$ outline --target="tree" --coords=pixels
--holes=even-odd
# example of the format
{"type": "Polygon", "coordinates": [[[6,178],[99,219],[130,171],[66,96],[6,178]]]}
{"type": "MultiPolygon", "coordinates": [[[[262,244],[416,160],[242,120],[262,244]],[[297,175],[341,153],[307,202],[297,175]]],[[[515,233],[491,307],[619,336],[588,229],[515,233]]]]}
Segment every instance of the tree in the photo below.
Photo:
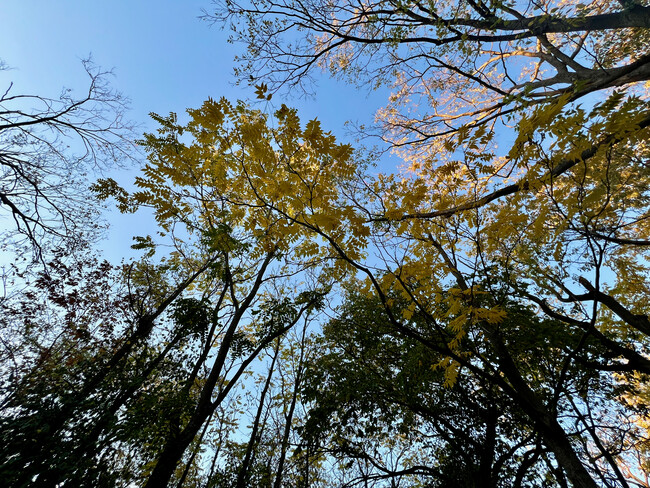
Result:
{"type": "MultiPolygon", "coordinates": [[[[314,242],[309,231],[253,203],[252,194],[262,184],[266,197],[279,199],[286,208],[330,226],[329,210],[344,199],[338,194],[352,173],[349,146],[340,145],[314,121],[302,127],[294,111],[283,106],[276,114],[277,127],[271,127],[265,115],[246,106],[208,100],[201,109],[190,111],[191,122],[180,126],[175,115],[156,117],[161,126],[159,133],[147,135],[142,144],[149,153],[149,161],[137,183],[140,189],[131,196],[110,179],[100,180],[93,188],[100,198],[115,196],[122,211],[133,211],[142,206],[151,207],[160,228],[155,241],[149,236],[137,236],[135,247],[144,251],[144,258],[114,272],[110,266],[89,260],[66,265],[63,250],[38,276],[35,287],[2,303],[6,312],[2,329],[13,332],[16,339],[2,350],[2,368],[12,373],[1,394],[2,478],[14,486],[111,485],[137,483],[146,486],[217,482],[218,454],[233,425],[224,414],[234,388],[248,372],[256,358],[298,324],[320,309],[332,283],[346,273],[346,268],[326,246],[314,242]],[[206,452],[205,445],[218,446],[217,453],[206,452]],[[208,473],[203,462],[214,456],[208,473]]],[[[293,413],[283,427],[281,458],[286,457],[293,413]]],[[[363,234],[343,230],[339,235],[348,237],[351,248],[363,240],[363,234]]],[[[298,384],[293,386],[291,397],[295,408],[298,384]]],[[[282,480],[281,460],[275,478],[282,480]]]]}
{"type": "MultiPolygon", "coordinates": [[[[268,116],[241,103],[235,105],[223,100],[207,100],[200,109],[189,110],[190,122],[180,125],[175,114],[165,117],[154,116],[161,126],[157,135],[149,134],[142,143],[149,154],[149,162],[136,182],[139,190],[130,196],[110,180],[100,181],[95,190],[103,196],[115,195],[124,211],[139,206],[150,206],[160,227],[159,238],[169,237],[174,248],[167,263],[183,267],[185,262],[206,262],[206,256],[217,256],[207,280],[195,283],[196,291],[216,300],[214,318],[195,364],[194,373],[184,383],[188,389],[198,378],[198,370],[203,371],[197,398],[193,401],[188,415],[178,419],[176,430],[170,432],[145,483],[147,487],[166,486],[172,478],[187,449],[257,356],[298,323],[318,309],[330,286],[346,269],[327,246],[316,243],[308,230],[255,200],[276,202],[295,215],[304,215],[331,226],[330,209],[341,200],[338,189],[351,177],[350,148],[339,144],[313,120],[302,127],[295,111],[283,106],[275,113],[274,128],[268,121],[268,116]],[[281,295],[291,277],[303,280],[303,285],[292,285],[292,298],[281,295]]],[[[354,246],[364,237],[353,227],[338,234],[354,246]]],[[[154,250],[156,246],[151,237],[141,237],[139,246],[154,250]]],[[[349,211],[341,217],[358,218],[349,211]]]]}
{"type": "MultiPolygon", "coordinates": [[[[334,320],[326,325],[321,343],[321,353],[310,362],[304,394],[312,402],[303,436],[315,439],[321,452],[336,459],[342,477],[337,484],[343,486],[365,485],[382,487],[384,483],[419,483],[425,486],[567,486],[565,478],[545,444],[540,422],[526,415],[520,405],[485,376],[462,367],[452,385],[439,361],[445,358],[422,343],[406,337],[395,330],[380,302],[352,288],[334,320]]],[[[540,318],[521,304],[508,303],[508,316],[499,326],[519,370],[535,392],[547,402],[562,398],[555,406],[562,423],[571,424],[574,418],[571,402],[589,405],[601,415],[607,410],[621,411],[613,389],[602,384],[602,375],[574,364],[567,375],[560,374],[564,359],[558,350],[580,341],[580,333],[565,329],[561,322],[540,318]]],[[[478,360],[495,361],[478,336],[468,335],[463,341],[463,350],[471,352],[476,365],[478,360]]],[[[427,319],[416,312],[411,319],[411,327],[432,342],[439,340],[427,319]]],[[[611,429],[626,437],[630,426],[616,421],[611,429]]],[[[393,295],[395,312],[409,302],[393,295]]],[[[482,365],[482,371],[498,370],[498,364],[482,365]]],[[[571,434],[582,438],[581,429],[571,434]]]]}
{"type": "Polygon", "coordinates": [[[270,82],[273,89],[288,84],[308,88],[315,68],[328,69],[334,76],[347,77],[360,86],[387,84],[395,89],[388,108],[378,114],[398,144],[418,142],[429,144],[435,136],[455,133],[462,128],[476,128],[482,125],[492,126],[500,118],[566,96],[575,100],[602,89],[624,86],[647,80],[650,72],[643,47],[650,24],[650,8],[637,1],[531,2],[515,5],[504,2],[463,1],[457,3],[384,1],[327,3],[319,1],[305,2],[255,0],[215,2],[215,12],[206,14],[207,20],[244,27],[233,28],[233,39],[247,45],[248,49],[240,59],[239,76],[270,82]]]}
{"type": "MultiPolygon", "coordinates": [[[[111,73],[95,66],[90,59],[82,62],[89,79],[87,91],[79,96],[69,89],[63,89],[58,98],[17,93],[11,81],[0,96],[0,211],[12,218],[13,232],[4,232],[3,239],[5,246],[19,235],[27,240],[35,258],[41,259],[47,246],[60,247],[66,239],[68,245],[83,234],[92,240],[92,233],[98,233],[98,226],[92,226],[97,210],[92,204],[93,200],[86,190],[88,173],[96,173],[133,158],[132,127],[125,118],[129,101],[109,86],[108,79],[111,73]]],[[[9,73],[7,65],[0,65],[0,72],[9,73]]]]}
{"type": "MultiPolygon", "coordinates": [[[[137,461],[147,458],[147,445],[139,442],[154,427],[136,423],[136,428],[124,428],[145,415],[137,409],[143,395],[168,405],[177,400],[164,387],[181,376],[186,365],[177,351],[192,344],[196,333],[189,320],[178,323],[178,312],[170,317],[168,307],[180,308],[176,300],[205,268],[175,286],[171,270],[142,265],[127,268],[128,280],[121,287],[120,272],[105,262],[99,262],[91,256],[71,264],[66,252],[62,252],[39,273],[36,282],[21,295],[14,296],[3,303],[3,335],[6,339],[1,368],[9,374],[3,386],[0,424],[3,441],[0,453],[2,478],[13,486],[31,486],[36,480],[40,486],[55,486],[62,482],[81,485],[111,486],[121,482],[127,484],[139,475],[137,461]],[[163,346],[153,339],[156,335],[168,342],[163,346]],[[165,330],[169,322],[177,322],[177,327],[165,330]],[[155,320],[162,322],[154,333],[155,320]]],[[[166,415],[156,420],[158,429],[169,420],[166,415]]]]}
{"type": "MultiPolygon", "coordinates": [[[[544,448],[551,451],[565,474],[555,476],[563,481],[565,475],[575,486],[596,486],[592,474],[609,484],[613,480],[625,481],[616,462],[617,446],[604,441],[608,433],[593,428],[593,418],[581,414],[582,409],[590,404],[583,401],[572,403],[573,412],[578,418],[575,435],[559,415],[559,404],[576,388],[571,382],[574,363],[597,365],[606,345],[606,356],[616,359],[621,356],[631,359],[631,364],[615,363],[597,368],[617,371],[644,370],[648,362],[622,335],[613,339],[603,331],[582,326],[580,321],[560,315],[574,330],[580,340],[563,342],[556,353],[561,365],[549,395],[545,389],[549,385],[538,385],[527,364],[521,361],[516,341],[509,340],[507,296],[526,290],[511,279],[516,269],[502,264],[489,246],[500,242],[475,240],[474,217],[468,219],[462,215],[445,225],[416,219],[382,231],[372,219],[364,220],[363,216],[375,213],[366,202],[379,202],[388,213],[412,195],[403,190],[409,181],[394,182],[391,178],[380,179],[375,185],[349,183],[346,188],[347,203],[329,207],[327,215],[297,212],[284,201],[274,199],[274,193],[263,186],[263,181],[247,177],[242,191],[250,191],[247,204],[298,226],[329,245],[342,261],[365,275],[367,288],[376,293],[394,330],[442,358],[433,366],[445,369],[447,385],[453,385],[461,371],[466,371],[492,385],[509,398],[535,425],[544,448]],[[372,224],[375,229],[375,244],[386,271],[377,271],[376,265],[364,264],[357,240],[346,240],[342,234],[346,230],[358,236],[368,235],[372,224]],[[425,328],[416,328],[410,319],[417,313],[422,318],[425,328]],[[409,306],[395,308],[393,294],[407,301],[409,306]],[[578,432],[588,435],[583,446],[574,440],[578,432]],[[477,342],[473,348],[467,348],[466,337],[474,337],[477,342]],[[606,458],[606,465],[594,467],[595,459],[606,458]],[[348,220],[360,227],[350,228],[348,220]]],[[[509,229],[494,218],[491,229],[497,233],[509,229]]],[[[537,243],[531,239],[523,243],[529,246],[537,243]]]]}
{"type": "MultiPolygon", "coordinates": [[[[647,128],[650,121],[643,82],[648,80],[648,59],[642,46],[650,26],[647,6],[636,2],[530,3],[519,5],[477,2],[438,3],[434,2],[309,3],[253,1],[221,3],[211,19],[235,23],[234,37],[249,45],[242,66],[276,87],[308,81],[311,70],[319,66],[363,84],[389,84],[394,88],[387,108],[378,112],[379,132],[409,163],[408,172],[378,177],[355,208],[376,226],[371,231],[378,252],[377,261],[364,261],[341,252],[367,278],[369,287],[377,294],[395,330],[445,357],[443,361],[453,384],[459,371],[469,371],[484,378],[512,399],[537,426],[545,443],[575,486],[594,486],[596,477],[603,483],[627,483],[616,462],[617,444],[579,402],[571,406],[587,441],[577,441],[558,420],[558,402],[569,394],[560,388],[557,399],[545,397],[530,380],[503,328],[508,315],[503,296],[517,297],[581,336],[581,340],[563,345],[560,386],[576,363],[594,371],[644,375],[648,372],[647,351],[647,266],[647,128]],[[439,341],[432,341],[408,322],[416,313],[425,316],[439,341]],[[462,340],[476,333],[484,341],[479,351],[467,351],[462,340]],[[390,297],[396,292],[411,305],[394,312],[390,297]],[[447,312],[441,313],[439,302],[445,301],[454,318],[447,327],[447,312]]],[[[336,247],[337,240],[321,229],[313,230],[336,247]]]]}
{"type": "MultiPolygon", "coordinates": [[[[247,388],[250,423],[250,434],[246,442],[234,443],[231,456],[225,463],[226,469],[232,472],[231,481],[222,481],[216,486],[235,486],[241,488],[252,486],[266,487],[295,486],[315,486],[314,481],[308,482],[304,475],[300,450],[301,443],[298,434],[299,427],[304,421],[304,406],[301,393],[305,376],[306,364],[309,357],[318,352],[308,330],[312,324],[308,322],[301,327],[292,330],[281,341],[277,341],[272,352],[269,352],[270,362],[267,370],[260,373],[255,382],[259,388],[247,388]]],[[[320,471],[315,463],[310,463],[309,471],[313,473],[320,471]]],[[[316,318],[316,329],[320,325],[316,318]]]]}
{"type": "MultiPolygon", "coordinates": [[[[189,111],[190,122],[179,124],[176,115],[154,116],[162,128],[142,141],[150,157],[132,195],[110,180],[100,180],[94,190],[102,197],[114,196],[123,212],[149,206],[160,228],[156,237],[138,236],[136,245],[149,257],[126,273],[133,316],[126,335],[67,400],[57,401],[49,418],[60,439],[75,431],[69,452],[89,462],[122,441],[156,438],[156,442],[137,450],[139,472],[129,475],[149,487],[201,481],[202,445],[212,438],[221,453],[225,429],[210,430],[210,423],[227,424],[218,414],[257,356],[320,307],[331,286],[347,278],[377,316],[378,327],[369,334],[356,320],[342,341],[356,341],[394,367],[376,372],[357,363],[366,357],[352,354],[352,381],[373,374],[384,379],[380,406],[360,390],[351,414],[380,415],[386,429],[349,434],[350,416],[337,426],[348,445],[335,438],[331,455],[351,458],[358,480],[407,477],[455,480],[447,467],[385,465],[380,454],[367,455],[366,446],[389,447],[390,414],[401,415],[407,429],[445,419],[454,428],[459,416],[438,407],[425,410],[417,397],[427,385],[461,412],[469,405],[474,429],[468,432],[481,456],[478,473],[468,473],[467,484],[488,473],[496,486],[507,472],[520,482],[543,472],[560,486],[626,485],[635,476],[626,460],[643,445],[643,411],[621,396],[643,398],[643,375],[648,373],[645,317],[629,310],[643,306],[643,241],[608,236],[607,225],[645,233],[646,167],[635,158],[645,155],[644,100],[615,93],[605,102],[585,110],[564,99],[536,109],[521,120],[510,159],[528,172],[515,184],[494,190],[496,183],[468,170],[495,156],[478,150],[492,139],[482,129],[457,135],[455,150],[463,148],[465,160],[410,175],[366,176],[349,146],[339,144],[313,120],[302,126],[295,112],[283,105],[272,117],[239,103],[209,100],[199,109],[189,111]],[[494,400],[518,421],[509,438],[495,434],[503,426],[494,411],[480,406],[494,400]],[[607,267],[621,269],[620,288],[605,291],[600,279],[607,267]],[[419,379],[395,388],[399,370],[419,379]],[[87,401],[102,404],[85,427],[87,401]],[[622,423],[615,413],[638,415],[637,424],[622,423]],[[155,265],[151,261],[166,243],[172,249],[155,265]],[[571,291],[571,279],[589,290],[581,296],[571,291]],[[147,418],[145,431],[132,427],[131,419],[147,418]],[[593,272],[592,281],[571,274],[593,272]],[[385,330],[387,343],[372,333],[385,330]]],[[[31,470],[18,475],[24,484],[35,476],[44,487],[92,478],[48,457],[30,464],[31,470]]],[[[299,482],[308,487],[324,454],[317,434],[328,431],[316,423],[316,436],[307,436],[292,457],[299,482]]],[[[302,374],[292,389],[287,389],[287,408],[274,468],[276,485],[282,480],[302,374]]],[[[206,484],[246,478],[253,462],[245,460],[249,445],[241,456],[231,449],[228,457],[244,464],[225,472],[214,453],[206,484]]],[[[461,459],[465,444],[434,428],[440,458],[461,459]]],[[[335,354],[319,365],[325,377],[349,357],[335,354]]],[[[333,396],[317,407],[333,413],[350,399],[333,396]]],[[[58,444],[50,442],[44,453],[54,453],[58,444]]],[[[259,97],[268,99],[265,86],[258,87],[259,97]]],[[[349,390],[346,376],[337,382],[349,390]]]]}

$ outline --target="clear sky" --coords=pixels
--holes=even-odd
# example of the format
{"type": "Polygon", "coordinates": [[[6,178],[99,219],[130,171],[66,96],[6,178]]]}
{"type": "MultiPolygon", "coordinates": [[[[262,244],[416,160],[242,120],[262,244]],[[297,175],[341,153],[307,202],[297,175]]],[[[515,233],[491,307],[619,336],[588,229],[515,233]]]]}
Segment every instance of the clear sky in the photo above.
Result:
{"type": "MultiPolygon", "coordinates": [[[[254,98],[253,90],[246,87],[233,87],[233,58],[239,46],[226,43],[228,32],[200,20],[201,8],[210,9],[210,0],[122,0],[104,1],[80,0],[1,0],[0,15],[3,27],[0,31],[0,58],[13,68],[9,76],[22,91],[57,94],[62,86],[83,87],[86,80],[79,60],[92,54],[95,63],[105,68],[113,68],[115,73],[114,86],[132,100],[132,118],[145,123],[150,111],[164,114],[171,111],[181,112],[186,108],[199,106],[207,97],[254,98]]],[[[285,100],[288,105],[300,107],[303,120],[317,116],[327,128],[341,135],[345,120],[367,119],[374,111],[363,94],[340,83],[323,78],[317,100],[285,100]]]]}
{"type": "MultiPolygon", "coordinates": [[[[14,93],[27,93],[56,97],[63,86],[83,91],[87,85],[87,77],[79,61],[91,54],[96,65],[114,70],[113,87],[131,99],[130,118],[145,130],[152,130],[156,127],[148,118],[149,111],[165,114],[171,111],[180,113],[189,107],[197,107],[208,97],[238,99],[255,98],[252,88],[233,86],[233,58],[240,47],[227,43],[228,32],[200,20],[201,8],[210,9],[210,0],[115,0],[111,1],[71,0],[1,0],[0,58],[13,69],[0,74],[0,85],[4,90],[10,81],[14,81],[14,93]]],[[[344,124],[346,120],[369,122],[382,100],[382,94],[367,98],[366,94],[324,77],[320,83],[316,100],[272,100],[277,104],[283,102],[298,108],[302,121],[318,117],[325,129],[330,130],[341,139],[345,139],[344,124]]],[[[113,234],[137,234],[135,221],[120,219],[114,222],[113,234]]],[[[131,241],[124,240],[124,245],[111,250],[113,260],[127,248],[131,241]]]]}

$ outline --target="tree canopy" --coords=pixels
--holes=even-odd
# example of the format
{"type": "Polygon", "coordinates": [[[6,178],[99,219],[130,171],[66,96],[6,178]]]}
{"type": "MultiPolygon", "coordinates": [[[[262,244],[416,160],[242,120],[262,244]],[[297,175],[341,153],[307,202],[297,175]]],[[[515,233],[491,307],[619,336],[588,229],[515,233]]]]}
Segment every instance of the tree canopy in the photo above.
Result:
{"type": "Polygon", "coordinates": [[[14,486],[269,486],[648,487],[649,483],[649,224],[650,176],[647,36],[650,28],[650,7],[638,2],[297,2],[228,0],[207,17],[231,25],[234,39],[247,44],[239,75],[251,76],[265,111],[244,102],[210,99],[184,116],[152,114],[160,129],[139,141],[149,158],[130,193],[111,178],[99,179],[92,189],[99,199],[114,199],[122,213],[147,209],[158,226],[154,236],[134,236],[142,258],[116,268],[89,256],[72,267],[58,254],[25,292],[4,301],[2,369],[10,374],[2,385],[0,473],[14,486]],[[341,143],[316,120],[301,122],[297,110],[272,103],[285,85],[309,89],[318,68],[369,89],[387,85],[392,92],[374,128],[360,128],[360,138],[378,134],[405,161],[403,169],[378,174],[365,150],[341,143]]]}

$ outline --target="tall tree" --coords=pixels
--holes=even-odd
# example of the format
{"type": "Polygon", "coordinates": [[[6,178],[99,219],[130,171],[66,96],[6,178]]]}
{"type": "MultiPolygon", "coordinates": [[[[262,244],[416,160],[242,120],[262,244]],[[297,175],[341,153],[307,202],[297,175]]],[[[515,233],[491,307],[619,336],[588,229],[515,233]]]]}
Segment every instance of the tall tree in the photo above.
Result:
{"type": "MultiPolygon", "coordinates": [[[[327,246],[316,243],[309,230],[256,201],[261,198],[277,203],[295,214],[309,214],[329,225],[331,208],[340,200],[339,189],[350,177],[353,168],[350,162],[351,148],[339,144],[314,121],[302,126],[294,110],[282,106],[270,124],[267,116],[240,103],[232,104],[223,99],[219,101],[207,100],[200,109],[188,111],[191,119],[186,125],[179,124],[175,115],[154,118],[161,124],[158,134],[147,135],[143,144],[149,155],[149,162],[136,182],[140,189],[130,196],[109,180],[101,181],[95,189],[102,195],[114,194],[125,211],[139,205],[151,207],[161,230],[159,237],[169,236],[175,248],[168,261],[183,266],[185,261],[199,259],[203,252],[219,255],[208,281],[196,283],[196,290],[218,298],[214,322],[196,365],[204,370],[198,398],[193,402],[191,413],[178,422],[176,431],[170,433],[146,482],[146,487],[167,486],[188,447],[212,414],[225,399],[257,356],[318,307],[333,280],[347,270],[327,246]],[[294,285],[291,297],[278,295],[292,276],[303,281],[294,285]]],[[[351,227],[340,233],[357,243],[356,229],[351,227]]],[[[153,239],[142,237],[140,245],[155,247],[153,239]]],[[[192,384],[196,378],[190,377],[187,384],[192,384]]],[[[357,218],[352,211],[346,216],[357,218]]]]}
{"type": "Polygon", "coordinates": [[[428,142],[437,135],[451,134],[463,127],[491,126],[498,118],[568,95],[572,100],[606,88],[626,86],[649,78],[649,60],[644,48],[650,26],[650,7],[635,1],[522,2],[517,4],[487,1],[430,2],[381,0],[350,2],[252,0],[244,1],[215,2],[214,12],[205,15],[210,21],[249,25],[233,30],[233,38],[246,44],[250,48],[241,56],[239,76],[270,82],[273,89],[288,83],[309,89],[314,69],[321,68],[364,87],[385,84],[395,87],[389,106],[379,117],[401,142],[428,142]]]}
{"type": "MultiPolygon", "coordinates": [[[[63,88],[58,98],[42,94],[21,94],[11,81],[7,81],[0,96],[0,212],[11,218],[13,231],[3,233],[3,244],[26,239],[36,258],[41,258],[44,249],[50,246],[56,247],[66,244],[70,246],[84,234],[87,240],[99,231],[96,221],[98,213],[88,190],[87,174],[98,173],[120,163],[134,159],[133,128],[126,117],[128,99],[110,87],[109,80],[111,73],[100,68],[89,59],[82,62],[88,78],[88,86],[84,93],[79,94],[70,89],[63,88]]],[[[11,69],[0,62],[0,74],[3,79],[9,78],[11,69]]]]}
{"type": "MultiPolygon", "coordinates": [[[[447,357],[444,361],[452,384],[458,371],[466,369],[489,380],[516,403],[538,427],[543,440],[575,486],[595,486],[595,482],[626,484],[615,458],[617,446],[577,402],[572,408],[589,441],[578,441],[559,420],[557,406],[566,393],[550,399],[536,390],[502,328],[509,311],[504,308],[502,287],[581,336],[581,340],[563,345],[560,385],[577,363],[597,371],[646,375],[648,338],[647,277],[648,222],[647,147],[649,119],[645,83],[648,79],[648,57],[644,47],[650,26],[647,5],[635,2],[526,2],[514,5],[501,2],[383,2],[358,3],[234,2],[219,3],[213,20],[237,23],[233,36],[249,44],[242,65],[275,86],[306,82],[312,69],[320,67],[363,84],[387,83],[394,88],[387,108],[378,112],[379,132],[408,162],[407,172],[378,177],[355,208],[376,226],[370,230],[378,250],[378,261],[363,261],[339,248],[342,258],[354,263],[380,299],[396,330],[447,357]],[[417,313],[425,315],[440,341],[433,342],[407,322],[417,313]],[[463,339],[477,333],[485,349],[465,351],[463,339]],[[411,304],[394,314],[390,297],[396,291],[411,304]],[[455,319],[448,324],[438,305],[444,300],[455,319]]],[[[338,241],[327,229],[310,227],[335,247],[338,241]]]]}
{"type": "MultiPolygon", "coordinates": [[[[483,375],[462,367],[453,385],[440,362],[444,357],[422,343],[406,337],[396,331],[378,300],[353,289],[336,316],[325,328],[321,351],[309,364],[305,394],[312,402],[303,436],[317,440],[321,452],[337,460],[342,479],[339,484],[346,487],[364,483],[380,487],[385,481],[421,483],[427,486],[566,486],[565,476],[549,454],[538,419],[528,417],[519,404],[483,375]]],[[[518,369],[534,391],[548,403],[555,397],[564,397],[556,405],[557,415],[569,424],[575,418],[570,402],[587,405],[603,418],[605,410],[621,411],[613,388],[604,386],[598,373],[574,364],[569,374],[562,378],[563,357],[556,351],[580,340],[580,333],[564,329],[562,322],[541,319],[520,304],[508,303],[508,317],[499,326],[518,369]]],[[[475,363],[499,359],[484,349],[479,336],[470,335],[462,340],[464,350],[472,353],[475,363]]],[[[439,341],[426,318],[417,313],[411,319],[411,327],[433,342],[439,341]]],[[[613,424],[610,429],[624,435],[629,426],[613,424]]],[[[409,302],[394,296],[396,312],[409,302]]],[[[483,370],[498,370],[498,364],[484,364],[483,370]]],[[[579,427],[573,435],[581,436],[579,427]]]]}
{"type": "MultiPolygon", "coordinates": [[[[105,485],[128,482],[138,475],[137,460],[147,459],[147,450],[138,442],[148,428],[133,421],[142,414],[137,407],[144,392],[155,402],[179,403],[180,398],[163,386],[182,377],[186,366],[178,350],[189,348],[196,339],[198,324],[179,311],[178,298],[205,268],[176,285],[169,269],[140,264],[122,272],[90,258],[69,265],[64,254],[48,263],[48,272],[41,271],[35,285],[3,303],[2,327],[7,341],[2,356],[2,368],[10,375],[3,385],[0,421],[3,441],[0,453],[2,478],[13,486],[29,486],[36,482],[42,486],[55,486],[62,482],[70,484],[105,485]],[[125,463],[124,452],[129,452],[131,459],[125,463]],[[120,276],[124,276],[127,282],[120,285],[120,276]],[[165,346],[158,342],[166,339],[165,346]]],[[[166,414],[155,420],[159,430],[169,420],[166,414]]]]}

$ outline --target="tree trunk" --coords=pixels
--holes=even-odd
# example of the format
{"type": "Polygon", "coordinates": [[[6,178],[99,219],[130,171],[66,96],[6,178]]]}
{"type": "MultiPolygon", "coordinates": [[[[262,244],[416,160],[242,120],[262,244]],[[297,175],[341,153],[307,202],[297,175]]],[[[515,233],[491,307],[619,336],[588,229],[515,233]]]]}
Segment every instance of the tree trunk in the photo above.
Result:
{"type": "Polygon", "coordinates": [[[246,486],[248,479],[248,473],[251,462],[253,451],[258,441],[257,440],[261,416],[262,416],[265,398],[269,388],[274,370],[276,361],[279,355],[280,339],[278,339],[270,367],[263,389],[261,393],[259,402],[251,433],[244,458],[237,477],[236,488],[243,488],[246,486]]]}

